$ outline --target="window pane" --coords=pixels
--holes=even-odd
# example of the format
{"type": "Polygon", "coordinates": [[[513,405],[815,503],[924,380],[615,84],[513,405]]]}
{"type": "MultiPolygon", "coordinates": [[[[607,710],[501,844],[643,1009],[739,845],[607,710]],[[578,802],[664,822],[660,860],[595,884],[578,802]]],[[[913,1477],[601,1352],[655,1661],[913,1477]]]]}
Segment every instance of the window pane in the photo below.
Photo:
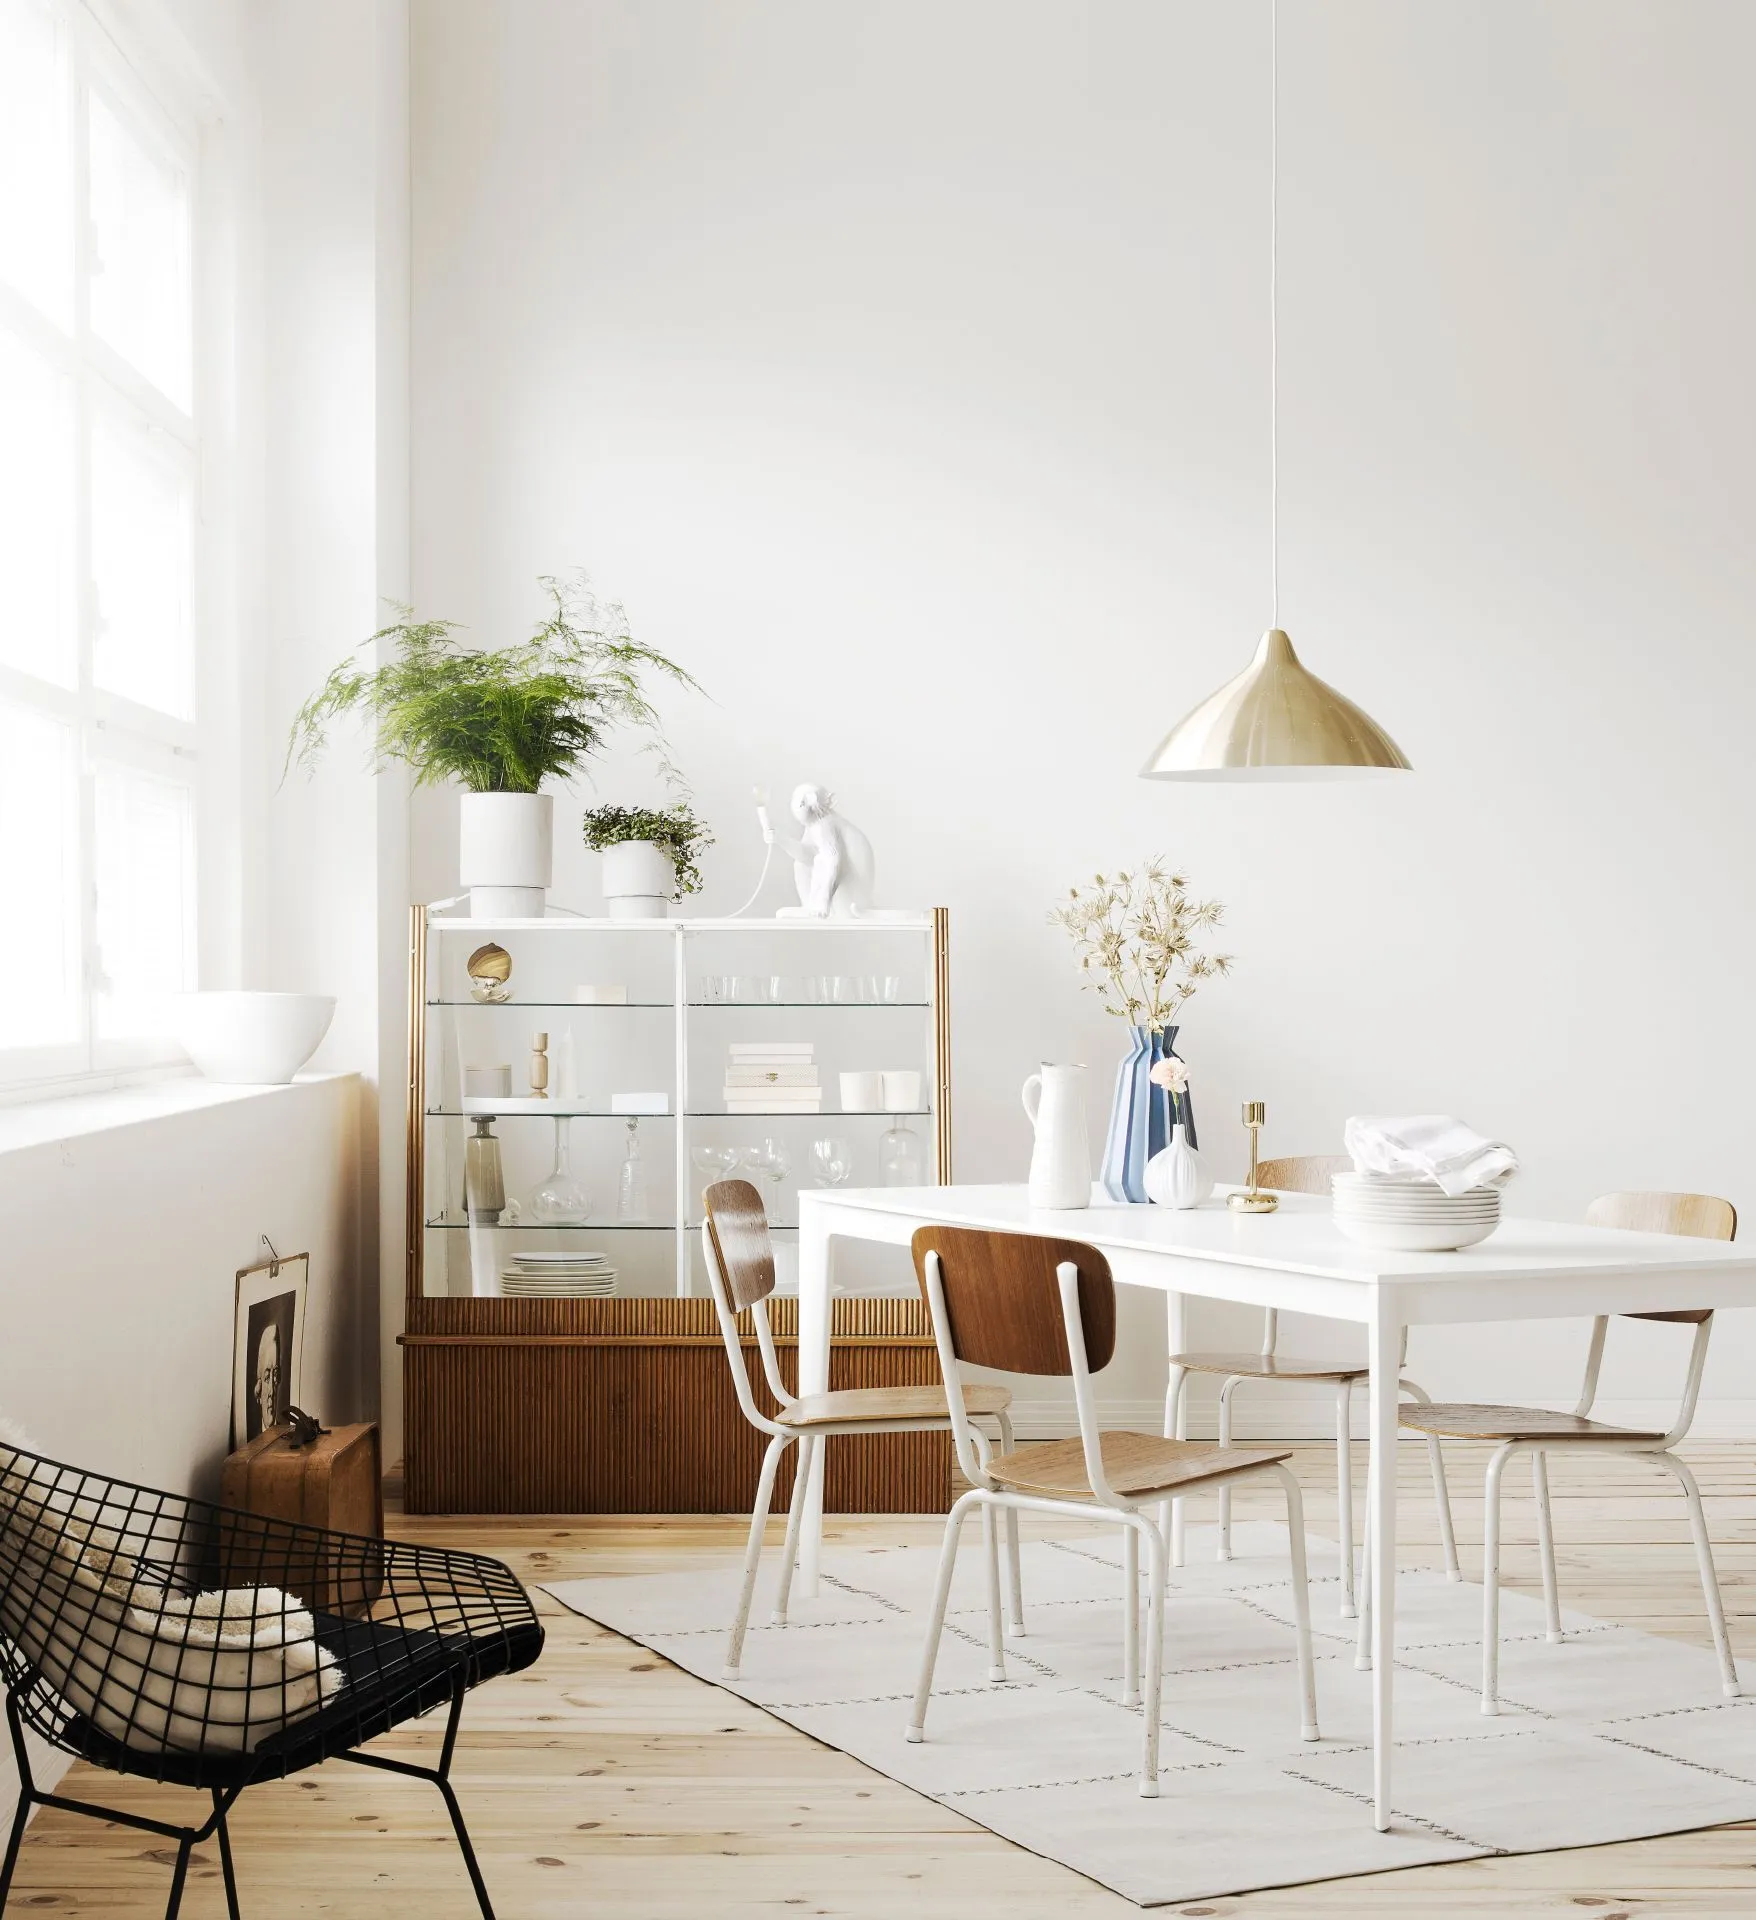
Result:
{"type": "Polygon", "coordinates": [[[73,301],[73,156],[65,29],[42,0],[0,0],[0,277],[63,326],[71,326],[73,301]]]}
{"type": "Polygon", "coordinates": [[[78,789],[76,732],[69,726],[28,709],[0,705],[0,846],[5,847],[6,931],[0,942],[0,1048],[72,1045],[80,1039],[80,919],[78,879],[78,789]]]}
{"type": "Polygon", "coordinates": [[[109,100],[95,90],[90,96],[90,189],[93,247],[90,313],[92,329],[178,406],[189,409],[192,371],[192,286],[189,180],[184,170],[123,120],[109,100]]]}
{"type": "Polygon", "coordinates": [[[98,975],[93,1028],[98,1039],[160,1036],[168,1031],[164,998],[196,984],[194,797],[188,786],[126,766],[104,766],[96,775],[96,916],[98,975]]]}
{"type": "Polygon", "coordinates": [[[68,687],[76,684],[74,409],[71,381],[21,341],[0,329],[0,662],[68,687]]]}
{"type": "Polygon", "coordinates": [[[165,439],[101,413],[94,426],[92,457],[92,574],[94,586],[93,677],[97,686],[162,712],[193,718],[192,517],[189,459],[165,439]]]}

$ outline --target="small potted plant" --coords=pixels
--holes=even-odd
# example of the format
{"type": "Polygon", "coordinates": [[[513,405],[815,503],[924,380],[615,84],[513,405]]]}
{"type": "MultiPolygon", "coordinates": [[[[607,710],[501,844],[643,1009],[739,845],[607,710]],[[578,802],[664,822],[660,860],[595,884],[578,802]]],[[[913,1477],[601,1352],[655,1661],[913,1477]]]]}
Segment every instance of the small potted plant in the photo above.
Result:
{"type": "Polygon", "coordinates": [[[602,885],[610,918],[665,918],[670,902],[699,891],[702,881],[696,855],[713,842],[713,836],[684,800],[663,809],[605,806],[588,811],[584,817],[584,841],[588,849],[602,854],[602,885]]]}
{"type": "Polygon", "coordinates": [[[654,675],[699,692],[694,678],[660,652],[632,638],[620,606],[600,604],[580,576],[566,582],[545,575],[540,582],[551,608],[527,641],[493,650],[469,649],[454,638],[455,622],[414,620],[411,608],[365,643],[383,664],[341,663],[300,710],[293,724],[286,761],[309,766],[322,754],[333,721],[358,714],[374,724],[374,759],[407,763],[418,787],[456,778],[465,788],[460,805],[460,881],[470,891],[472,918],[542,917],[552,873],[553,796],[546,789],[572,778],[618,726],[645,733],[662,752],[662,731],[646,685],[654,675]]]}

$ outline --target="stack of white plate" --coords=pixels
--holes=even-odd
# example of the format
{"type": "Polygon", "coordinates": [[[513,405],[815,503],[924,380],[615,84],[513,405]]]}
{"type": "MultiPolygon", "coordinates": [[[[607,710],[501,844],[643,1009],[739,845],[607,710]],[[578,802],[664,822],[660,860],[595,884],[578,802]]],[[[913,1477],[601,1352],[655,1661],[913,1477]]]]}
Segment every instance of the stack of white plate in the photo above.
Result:
{"type": "Polygon", "coordinates": [[[1333,1176],[1333,1214],[1339,1231],[1361,1245],[1400,1251],[1448,1251],[1470,1246],[1488,1237],[1500,1222],[1500,1190],[1483,1187],[1452,1197],[1427,1178],[1351,1172],[1333,1176]]]}
{"type": "Polygon", "coordinates": [[[516,1253],[501,1275],[502,1292],[507,1296],[541,1298],[606,1297],[614,1294],[617,1272],[601,1252],[553,1251],[516,1253]]]}

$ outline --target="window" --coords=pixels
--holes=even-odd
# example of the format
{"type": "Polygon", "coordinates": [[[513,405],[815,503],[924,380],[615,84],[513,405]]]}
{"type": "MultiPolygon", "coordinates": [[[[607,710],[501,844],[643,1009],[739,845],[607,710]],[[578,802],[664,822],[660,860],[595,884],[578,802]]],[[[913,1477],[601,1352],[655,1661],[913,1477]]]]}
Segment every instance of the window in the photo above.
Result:
{"type": "Polygon", "coordinates": [[[200,462],[195,254],[197,133],[142,81],[77,0],[0,0],[0,889],[0,1082],[14,1084],[121,1072],[178,1057],[166,1037],[165,996],[197,984],[196,825],[204,714],[197,588],[200,462]]]}

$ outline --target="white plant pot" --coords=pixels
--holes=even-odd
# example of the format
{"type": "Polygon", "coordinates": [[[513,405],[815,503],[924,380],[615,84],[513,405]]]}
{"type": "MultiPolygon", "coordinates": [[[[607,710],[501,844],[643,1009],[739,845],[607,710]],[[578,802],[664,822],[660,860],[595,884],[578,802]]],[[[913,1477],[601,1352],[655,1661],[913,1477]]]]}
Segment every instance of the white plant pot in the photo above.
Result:
{"type": "Polygon", "coordinates": [[[205,1079],[224,1084],[287,1084],[316,1050],[329,1027],[337,1003],[334,996],[255,991],[207,991],[175,995],[171,1004],[172,1032],[205,1079]]]}
{"type": "Polygon", "coordinates": [[[675,869],[671,858],[658,844],[648,841],[627,841],[602,850],[602,889],[611,919],[666,918],[676,883],[675,869]]]}
{"type": "Polygon", "coordinates": [[[473,918],[542,918],[546,910],[546,894],[552,879],[553,843],[553,798],[550,794],[466,793],[460,799],[459,879],[471,896],[470,911],[473,918]]]}

